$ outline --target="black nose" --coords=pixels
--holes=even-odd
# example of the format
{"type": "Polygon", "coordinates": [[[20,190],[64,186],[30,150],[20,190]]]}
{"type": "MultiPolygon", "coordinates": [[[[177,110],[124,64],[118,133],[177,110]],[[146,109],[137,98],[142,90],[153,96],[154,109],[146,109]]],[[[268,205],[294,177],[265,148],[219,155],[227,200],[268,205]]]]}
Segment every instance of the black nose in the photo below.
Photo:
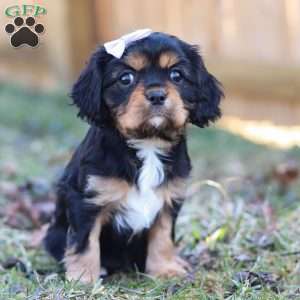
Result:
{"type": "Polygon", "coordinates": [[[161,88],[162,89],[152,89],[148,91],[146,91],[146,98],[154,105],[162,105],[164,102],[166,98],[167,94],[165,90],[161,88]]]}

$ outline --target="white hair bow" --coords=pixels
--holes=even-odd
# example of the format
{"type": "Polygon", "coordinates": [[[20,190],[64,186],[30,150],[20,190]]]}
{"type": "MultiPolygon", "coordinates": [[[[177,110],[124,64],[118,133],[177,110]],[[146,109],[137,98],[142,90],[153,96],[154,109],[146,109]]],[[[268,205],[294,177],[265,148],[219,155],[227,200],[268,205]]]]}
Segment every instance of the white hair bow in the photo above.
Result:
{"type": "Polygon", "coordinates": [[[139,40],[148,36],[152,33],[152,29],[140,29],[128,34],[122,36],[118,39],[108,42],[107,41],[104,45],[106,52],[112,55],[117,58],[121,58],[125,50],[126,46],[135,41],[139,40]]]}

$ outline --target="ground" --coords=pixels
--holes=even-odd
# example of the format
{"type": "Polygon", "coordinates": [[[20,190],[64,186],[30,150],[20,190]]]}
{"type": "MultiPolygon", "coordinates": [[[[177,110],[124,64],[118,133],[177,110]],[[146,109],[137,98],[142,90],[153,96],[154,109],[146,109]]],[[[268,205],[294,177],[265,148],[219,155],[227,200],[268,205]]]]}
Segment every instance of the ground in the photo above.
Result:
{"type": "Polygon", "coordinates": [[[141,273],[118,274],[92,286],[85,286],[78,283],[65,281],[62,270],[44,251],[39,244],[43,224],[49,220],[49,213],[53,208],[53,184],[61,172],[64,165],[86,130],[86,126],[76,117],[74,107],[69,106],[65,91],[51,92],[34,92],[28,89],[0,84],[0,206],[0,299],[190,299],[300,299],[300,206],[299,202],[300,194],[299,174],[300,148],[295,148],[284,151],[254,144],[217,127],[207,129],[189,128],[189,149],[194,168],[191,184],[195,192],[186,202],[177,224],[177,241],[181,254],[193,264],[193,271],[186,279],[158,280],[141,273]]]}

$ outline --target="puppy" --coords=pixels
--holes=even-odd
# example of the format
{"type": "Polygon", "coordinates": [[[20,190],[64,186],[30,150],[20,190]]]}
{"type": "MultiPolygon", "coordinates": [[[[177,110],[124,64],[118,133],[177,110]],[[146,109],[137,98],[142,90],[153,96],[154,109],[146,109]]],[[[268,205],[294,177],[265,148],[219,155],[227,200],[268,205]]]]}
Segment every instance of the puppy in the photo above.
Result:
{"type": "Polygon", "coordinates": [[[189,122],[201,128],[220,117],[220,101],[223,95],[219,82],[206,69],[202,59],[196,48],[175,37],[163,33],[155,32],[126,46],[121,59],[107,53],[104,47],[97,49],[72,89],[71,95],[75,104],[79,110],[78,116],[90,123],[90,127],[84,139],[75,152],[58,184],[56,212],[45,239],[45,247],[51,255],[64,264],[67,278],[87,282],[94,282],[99,278],[101,270],[105,269],[108,274],[121,270],[137,269],[154,276],[170,277],[185,275],[188,264],[174,253],[174,228],[177,216],[184,200],[186,180],[190,174],[191,166],[186,143],[186,127],[189,122]]]}

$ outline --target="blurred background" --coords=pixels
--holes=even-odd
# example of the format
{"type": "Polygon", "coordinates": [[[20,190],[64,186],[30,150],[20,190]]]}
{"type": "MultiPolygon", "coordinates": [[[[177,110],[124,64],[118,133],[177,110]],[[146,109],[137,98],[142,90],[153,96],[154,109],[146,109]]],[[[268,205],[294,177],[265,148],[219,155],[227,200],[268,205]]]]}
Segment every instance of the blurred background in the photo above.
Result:
{"type": "MultiPolygon", "coordinates": [[[[6,32],[0,30],[0,81],[13,82],[39,90],[69,89],[71,83],[78,75],[96,45],[115,38],[139,28],[150,28],[156,31],[164,31],[175,35],[191,43],[199,45],[208,67],[220,80],[224,85],[227,100],[222,104],[225,117],[221,123],[223,127],[261,142],[272,143],[284,147],[300,143],[298,138],[300,109],[299,99],[300,87],[300,0],[257,0],[249,1],[227,0],[146,0],[142,1],[136,0],[96,0],[34,1],[30,0],[25,3],[40,5],[47,9],[47,14],[36,19],[45,25],[46,31],[41,37],[41,45],[35,49],[24,47],[13,49],[10,45],[6,32]],[[257,121],[269,121],[264,123],[239,122],[240,120],[257,121]],[[281,136],[275,136],[278,131],[281,136]],[[277,131],[273,129],[275,123],[277,131]],[[293,126],[288,128],[280,126],[293,126]]],[[[4,9],[12,5],[22,5],[22,1],[1,0],[2,15],[0,25],[3,29],[9,18],[4,15],[4,9]]]]}
{"type": "MultiPolygon", "coordinates": [[[[40,242],[54,207],[55,198],[53,185],[87,130],[87,125],[79,120],[68,96],[71,85],[78,76],[96,45],[103,43],[140,28],[148,28],[173,34],[186,41],[199,46],[207,67],[223,84],[226,97],[222,104],[223,118],[207,130],[189,126],[189,149],[193,162],[193,175],[191,181],[201,185],[200,192],[184,206],[184,210],[179,220],[178,234],[189,248],[199,250],[198,256],[206,253],[203,261],[209,266],[215,262],[215,254],[203,252],[207,247],[218,250],[223,255],[212,270],[204,266],[200,274],[209,273],[208,289],[220,295],[227,289],[224,285],[239,268],[233,256],[246,253],[250,258],[242,267],[271,272],[285,280],[287,295],[299,295],[299,259],[295,256],[280,256],[282,252],[295,253],[300,249],[299,233],[300,165],[300,0],[87,0],[25,0],[1,0],[0,5],[0,248],[0,264],[12,255],[17,255],[31,271],[43,267],[52,270],[56,265],[46,266],[44,253],[39,256],[40,242]],[[4,30],[5,25],[12,22],[13,18],[7,17],[4,12],[8,6],[23,4],[39,5],[47,9],[47,15],[36,16],[36,22],[44,24],[46,30],[40,37],[40,45],[34,49],[26,46],[15,49],[10,45],[9,36],[4,30]]],[[[14,283],[21,281],[23,275],[13,274],[0,267],[0,295],[4,290],[3,299],[8,299],[14,283]],[[8,286],[6,278],[11,278],[12,283],[8,286]]],[[[21,283],[33,290],[40,286],[42,279],[21,283]]],[[[201,282],[201,287],[206,287],[206,276],[201,282]]],[[[49,284],[45,282],[44,292],[49,284]]],[[[65,287],[59,280],[58,285],[65,287]]]]}

